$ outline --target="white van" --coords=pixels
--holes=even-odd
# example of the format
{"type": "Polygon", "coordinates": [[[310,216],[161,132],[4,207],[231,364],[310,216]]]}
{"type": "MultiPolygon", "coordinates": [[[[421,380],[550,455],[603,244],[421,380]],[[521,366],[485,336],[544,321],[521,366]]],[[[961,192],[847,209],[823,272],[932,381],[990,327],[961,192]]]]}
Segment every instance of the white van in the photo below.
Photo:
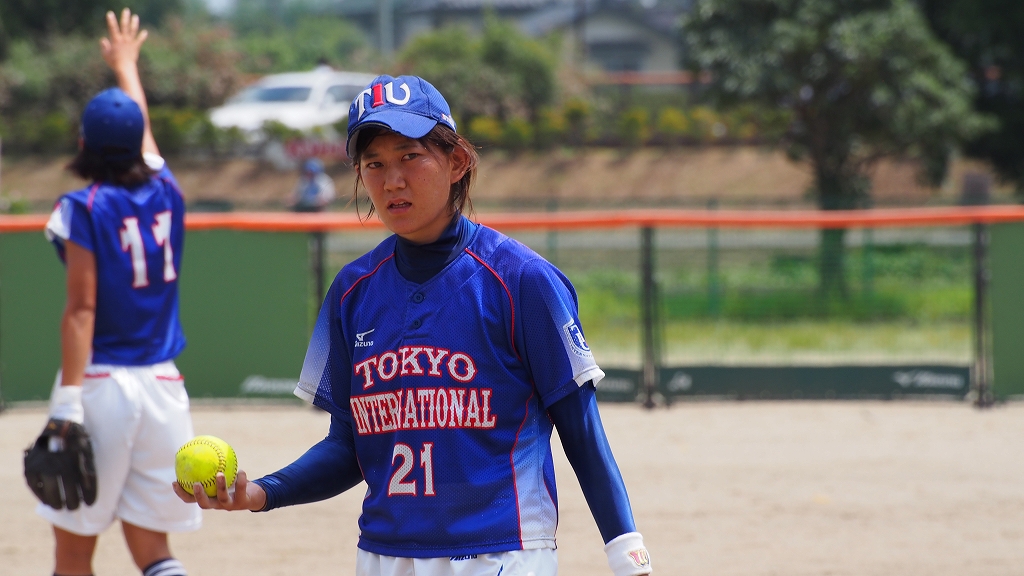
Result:
{"type": "Polygon", "coordinates": [[[266,76],[231,98],[222,106],[210,110],[211,123],[220,128],[237,127],[247,132],[257,131],[267,120],[274,120],[294,129],[303,130],[335,123],[347,117],[351,101],[377,76],[373,74],[336,71],[325,65],[308,72],[275,74],[266,76]]]}

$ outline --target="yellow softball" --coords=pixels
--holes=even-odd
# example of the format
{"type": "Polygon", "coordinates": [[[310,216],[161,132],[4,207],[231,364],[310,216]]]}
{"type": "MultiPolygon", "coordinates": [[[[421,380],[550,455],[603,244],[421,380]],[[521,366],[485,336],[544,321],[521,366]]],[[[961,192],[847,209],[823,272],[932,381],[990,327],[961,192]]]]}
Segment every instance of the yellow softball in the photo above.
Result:
{"type": "Polygon", "coordinates": [[[202,435],[194,438],[182,446],[178,451],[175,458],[175,471],[178,484],[186,493],[193,494],[193,483],[199,482],[208,496],[215,497],[217,493],[215,481],[217,472],[223,472],[229,488],[235,483],[238,468],[236,455],[231,446],[219,438],[208,435],[202,435]]]}

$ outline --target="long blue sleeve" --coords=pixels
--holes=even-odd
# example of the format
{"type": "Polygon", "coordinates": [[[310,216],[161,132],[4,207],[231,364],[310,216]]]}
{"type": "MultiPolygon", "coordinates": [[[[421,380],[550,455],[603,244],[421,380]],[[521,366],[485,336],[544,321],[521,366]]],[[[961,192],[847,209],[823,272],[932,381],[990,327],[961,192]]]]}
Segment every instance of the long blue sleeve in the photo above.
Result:
{"type": "Polygon", "coordinates": [[[352,424],[349,415],[344,415],[332,417],[328,436],[313,446],[293,463],[282,469],[253,481],[263,488],[267,495],[267,502],[262,511],[267,511],[275,508],[318,501],[333,497],[358,484],[363,478],[355,454],[352,424]]]}
{"type": "Polygon", "coordinates": [[[557,430],[565,453],[576,474],[581,487],[605,543],[623,534],[636,531],[635,525],[625,486],[605,434],[598,409],[594,387],[589,381],[577,391],[551,405],[548,412],[557,430]]]}

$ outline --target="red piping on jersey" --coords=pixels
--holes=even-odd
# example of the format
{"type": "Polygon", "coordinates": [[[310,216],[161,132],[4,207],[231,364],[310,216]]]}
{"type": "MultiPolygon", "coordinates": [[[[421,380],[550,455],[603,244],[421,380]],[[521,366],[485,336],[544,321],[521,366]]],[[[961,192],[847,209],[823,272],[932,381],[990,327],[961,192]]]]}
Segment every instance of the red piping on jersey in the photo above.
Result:
{"type": "Polygon", "coordinates": [[[165,376],[159,375],[155,377],[157,380],[174,381],[181,381],[185,379],[182,375],[174,376],[165,376]]]}
{"type": "Polygon", "coordinates": [[[472,251],[467,248],[464,251],[471,256],[490,271],[502,286],[506,293],[510,304],[511,319],[510,340],[512,348],[520,362],[522,361],[515,344],[514,336],[515,324],[514,302],[510,290],[504,281],[497,273],[497,272],[472,251]]]}
{"type": "Polygon", "coordinates": [[[521,509],[518,496],[517,478],[516,469],[514,461],[514,456],[515,452],[521,432],[529,416],[529,405],[535,392],[532,391],[526,402],[526,411],[522,423],[517,431],[514,443],[510,455],[510,465],[512,473],[513,489],[515,495],[516,505],[516,509],[518,520],[520,548],[523,546],[522,521],[521,509]]]}
{"type": "Polygon", "coordinates": [[[394,257],[393,253],[386,258],[381,261],[374,269],[374,270],[361,277],[356,280],[353,284],[343,295],[339,301],[340,305],[348,295],[360,282],[376,273],[383,264],[394,257]]]}
{"type": "Polygon", "coordinates": [[[91,187],[87,203],[87,208],[91,213],[91,211],[96,193],[101,184],[97,182],[91,187]]]}
{"type": "Polygon", "coordinates": [[[83,378],[88,379],[93,379],[106,378],[110,376],[110,372],[105,372],[103,373],[99,373],[87,374],[89,373],[83,375],[83,378]]]}

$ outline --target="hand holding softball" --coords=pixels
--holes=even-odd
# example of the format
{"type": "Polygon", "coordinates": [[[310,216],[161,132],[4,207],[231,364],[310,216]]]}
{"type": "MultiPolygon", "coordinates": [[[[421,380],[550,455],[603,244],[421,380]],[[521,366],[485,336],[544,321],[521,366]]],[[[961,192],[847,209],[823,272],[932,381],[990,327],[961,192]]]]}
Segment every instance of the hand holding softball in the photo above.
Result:
{"type": "Polygon", "coordinates": [[[249,510],[260,510],[266,502],[266,494],[260,486],[248,482],[244,472],[238,470],[237,457],[232,447],[226,442],[214,436],[202,435],[194,438],[182,446],[178,451],[175,458],[175,470],[177,479],[173,484],[174,492],[186,503],[197,503],[202,509],[249,510]]]}
{"type": "Polygon", "coordinates": [[[187,503],[197,503],[201,509],[215,509],[232,511],[241,510],[257,511],[262,509],[266,502],[266,494],[259,485],[249,482],[244,471],[239,470],[232,491],[228,490],[226,477],[222,472],[218,472],[215,479],[216,491],[216,497],[211,497],[207,495],[201,484],[197,482],[193,484],[193,493],[189,494],[176,482],[172,482],[172,488],[181,500],[187,503]]]}

